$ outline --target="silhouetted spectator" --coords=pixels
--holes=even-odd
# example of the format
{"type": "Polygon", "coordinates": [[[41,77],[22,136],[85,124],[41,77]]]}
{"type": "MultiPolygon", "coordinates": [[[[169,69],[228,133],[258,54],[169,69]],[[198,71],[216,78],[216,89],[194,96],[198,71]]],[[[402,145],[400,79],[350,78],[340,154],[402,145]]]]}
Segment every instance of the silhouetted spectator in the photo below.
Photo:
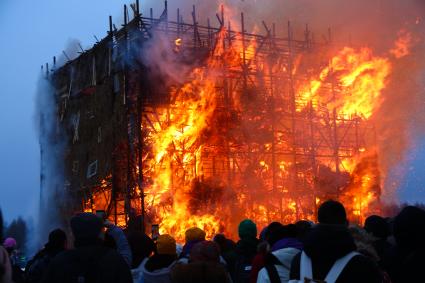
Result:
{"type": "MultiPolygon", "coordinates": [[[[300,277],[307,277],[316,280],[324,280],[337,260],[345,258],[348,262],[337,277],[336,283],[372,282],[381,283],[382,277],[377,265],[370,259],[362,255],[354,253],[357,248],[351,235],[347,227],[348,223],[345,210],[342,204],[336,201],[325,201],[319,208],[318,213],[319,224],[314,227],[306,237],[304,244],[304,251],[295,257],[292,263],[290,275],[291,279],[300,280],[300,277]],[[301,257],[305,258],[305,262],[311,261],[312,265],[312,274],[300,274],[300,267],[301,257]]],[[[304,270],[309,269],[305,265],[304,270]]]]}
{"type": "Polygon", "coordinates": [[[235,252],[235,263],[233,271],[232,278],[234,283],[245,283],[249,282],[250,278],[250,274],[252,269],[253,260],[257,252],[257,247],[260,241],[256,238],[257,236],[257,229],[256,225],[252,220],[246,219],[239,223],[238,232],[240,240],[237,242],[235,252]]]}
{"type": "Polygon", "coordinates": [[[47,270],[50,263],[56,255],[66,250],[67,240],[66,234],[62,229],[57,229],[52,231],[49,235],[49,240],[45,245],[43,249],[36,254],[33,259],[28,262],[25,269],[27,283],[36,283],[41,282],[44,275],[47,270]]]}
{"type": "Polygon", "coordinates": [[[390,228],[388,223],[385,219],[377,215],[373,215],[368,217],[365,221],[364,229],[370,234],[374,237],[372,244],[378,254],[380,267],[382,264],[382,258],[388,253],[392,246],[387,240],[390,234],[390,228]]]}
{"type": "Polygon", "coordinates": [[[189,264],[177,264],[172,271],[172,283],[230,283],[231,281],[230,276],[223,264],[220,263],[220,253],[218,245],[216,243],[209,241],[198,242],[191,250],[189,264]]]}
{"type": "Polygon", "coordinates": [[[423,269],[425,265],[425,260],[424,256],[425,252],[425,211],[419,208],[411,206],[407,206],[395,217],[393,229],[396,242],[396,246],[391,249],[383,259],[383,263],[384,267],[389,274],[393,282],[393,283],[406,282],[424,282],[423,269]]]}
{"type": "Polygon", "coordinates": [[[282,226],[270,235],[270,243],[272,243],[271,252],[266,255],[265,260],[265,267],[261,269],[258,275],[257,283],[264,283],[273,282],[279,280],[279,282],[288,282],[290,275],[290,269],[293,258],[302,250],[303,246],[301,242],[297,238],[297,228],[293,223],[285,226],[282,226]]]}
{"type": "Polygon", "coordinates": [[[140,278],[135,283],[171,283],[171,271],[177,262],[176,243],[175,239],[169,235],[165,234],[158,237],[156,244],[156,253],[152,256],[144,260],[141,267],[142,271],[140,278]]]}
{"type": "Polygon", "coordinates": [[[193,227],[188,229],[185,233],[185,244],[181,253],[180,257],[180,261],[183,262],[188,262],[190,253],[193,246],[200,242],[205,241],[206,233],[201,229],[197,227],[193,227]]]}
{"type": "Polygon", "coordinates": [[[65,251],[56,256],[51,262],[47,272],[42,282],[47,283],[56,283],[87,282],[120,283],[131,283],[132,279],[129,266],[122,257],[116,250],[108,248],[103,245],[102,237],[103,221],[94,214],[86,213],[79,213],[72,218],[70,222],[71,229],[74,236],[74,249],[65,251]]]}
{"type": "Polygon", "coordinates": [[[19,265],[17,251],[17,243],[15,239],[10,237],[6,238],[3,244],[4,247],[8,253],[11,264],[12,272],[12,281],[15,283],[24,283],[25,279],[24,274],[19,265]]]}

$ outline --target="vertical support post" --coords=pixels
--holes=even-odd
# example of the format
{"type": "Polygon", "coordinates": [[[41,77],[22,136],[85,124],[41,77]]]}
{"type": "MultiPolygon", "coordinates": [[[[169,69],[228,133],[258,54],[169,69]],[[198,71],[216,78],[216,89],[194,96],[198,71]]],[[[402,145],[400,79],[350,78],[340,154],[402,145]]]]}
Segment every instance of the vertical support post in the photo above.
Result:
{"type": "MultiPolygon", "coordinates": [[[[314,120],[314,110],[313,103],[311,100],[309,103],[309,112],[310,132],[311,160],[311,164],[313,171],[313,176],[317,176],[316,161],[315,133],[314,120]]],[[[313,188],[313,192],[314,212],[314,217],[317,222],[318,217],[317,215],[318,209],[316,200],[317,198],[317,192],[316,183],[314,179],[313,188]]]]}
{"type": "MultiPolygon", "coordinates": [[[[337,174],[338,176],[340,172],[339,162],[340,164],[339,155],[339,149],[338,126],[337,120],[338,120],[337,110],[336,105],[335,107],[334,105],[332,112],[333,135],[334,140],[333,142],[334,150],[333,148],[334,154],[335,169],[337,174]]],[[[336,97],[336,92],[335,85],[336,83],[333,68],[334,67],[330,66],[331,80],[332,100],[334,103],[335,106],[336,97]]]]}
{"type": "Polygon", "coordinates": [[[210,18],[207,19],[208,35],[208,48],[211,49],[212,47],[212,36],[211,29],[210,18]]]}
{"type": "Polygon", "coordinates": [[[128,25],[127,17],[128,13],[127,9],[127,5],[124,5],[124,51],[124,90],[124,99],[126,108],[127,116],[127,148],[127,180],[124,204],[124,214],[126,225],[131,211],[131,202],[130,195],[133,188],[134,184],[132,176],[133,164],[132,160],[133,154],[132,150],[133,146],[132,141],[133,131],[132,126],[133,116],[132,109],[133,105],[132,101],[130,97],[129,89],[128,68],[127,64],[128,48],[128,38],[127,23],[128,25]]]}
{"type": "Polygon", "coordinates": [[[150,17],[151,25],[155,24],[154,23],[153,12],[153,8],[150,8],[150,17]]]}
{"type": "Polygon", "coordinates": [[[193,25],[194,33],[193,42],[195,49],[197,46],[197,27],[196,12],[196,8],[194,4],[193,6],[192,13],[193,25]]]}
{"type": "Polygon", "coordinates": [[[297,167],[297,152],[296,129],[296,99],[294,85],[293,76],[292,41],[292,33],[291,24],[289,20],[288,22],[287,28],[288,32],[288,67],[290,88],[291,106],[291,120],[292,142],[292,152],[293,156],[292,157],[293,161],[292,180],[292,190],[297,193],[297,199],[295,200],[296,206],[296,217],[299,221],[299,209],[298,200],[299,188],[297,188],[298,184],[297,180],[298,176],[297,167]]]}
{"type": "Polygon", "coordinates": [[[128,23],[128,11],[126,3],[124,6],[124,27],[126,27],[128,23]]]}
{"type": "Polygon", "coordinates": [[[228,25],[228,40],[229,48],[232,44],[231,35],[231,23],[229,20],[228,25]]]}
{"type": "Polygon", "coordinates": [[[178,7],[177,12],[177,36],[180,37],[180,10],[178,7]]]}
{"type": "Polygon", "coordinates": [[[145,233],[145,223],[146,225],[145,218],[145,194],[143,182],[143,141],[142,128],[141,130],[142,123],[143,107],[141,91],[137,94],[138,106],[138,119],[137,125],[138,131],[138,165],[139,169],[138,174],[138,185],[140,193],[141,209],[141,218],[142,233],[145,233]]]}
{"type": "Polygon", "coordinates": [[[109,16],[109,35],[113,36],[112,35],[113,31],[113,27],[112,16],[109,16]]]}
{"type": "Polygon", "coordinates": [[[242,46],[243,68],[243,89],[245,94],[247,90],[247,80],[248,82],[247,73],[246,51],[245,32],[245,24],[244,17],[244,13],[241,13],[241,25],[242,31],[241,29],[242,46]]]}
{"type": "MultiPolygon", "coordinates": [[[[114,222],[115,226],[118,222],[118,220],[117,199],[118,195],[116,183],[116,177],[115,170],[112,170],[112,183],[111,196],[112,200],[111,201],[113,205],[113,212],[114,222]]],[[[112,64],[113,42],[113,25],[112,16],[109,16],[109,30],[108,34],[109,38],[109,44],[108,51],[109,49],[108,60],[108,76],[111,77],[112,73],[112,64]]],[[[116,141],[115,132],[113,132],[113,138],[112,136],[114,148],[116,145],[116,141]]],[[[112,160],[113,166],[116,166],[115,162],[116,162],[115,156],[116,155],[112,154],[112,160]]],[[[114,84],[111,84],[111,92],[114,92],[114,84]]],[[[114,77],[112,77],[112,80],[114,80],[114,77]]]]}
{"type": "Polygon", "coordinates": [[[165,11],[164,9],[165,13],[166,27],[166,33],[168,33],[169,24],[168,13],[168,2],[169,1],[165,0],[165,11]]]}
{"type": "Polygon", "coordinates": [[[221,15],[222,25],[224,26],[225,25],[224,18],[224,6],[222,3],[221,8],[221,15]]]}

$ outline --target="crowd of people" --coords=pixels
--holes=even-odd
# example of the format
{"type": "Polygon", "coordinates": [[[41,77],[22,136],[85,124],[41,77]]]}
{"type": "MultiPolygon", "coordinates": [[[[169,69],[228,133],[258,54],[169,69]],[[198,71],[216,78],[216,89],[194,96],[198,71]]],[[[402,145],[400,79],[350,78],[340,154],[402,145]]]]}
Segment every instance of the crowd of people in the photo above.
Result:
{"type": "Polygon", "coordinates": [[[367,282],[375,283],[425,282],[421,267],[425,267],[425,211],[413,206],[405,207],[396,217],[387,219],[374,215],[367,218],[363,227],[349,225],[344,205],[336,201],[330,200],[323,203],[318,210],[318,223],[303,221],[287,225],[277,222],[271,223],[261,231],[257,231],[256,223],[248,219],[242,221],[238,227],[239,239],[236,243],[222,234],[215,235],[212,240],[207,240],[205,231],[197,227],[189,228],[185,234],[185,242],[184,246],[178,245],[172,235],[164,234],[153,240],[138,229],[130,229],[123,230],[91,213],[79,213],[70,219],[70,226],[72,233],[72,244],[63,230],[57,229],[50,233],[48,242],[27,264],[24,270],[18,268],[14,262],[13,257],[16,241],[11,238],[5,239],[0,249],[0,283],[88,283],[92,282],[137,283],[240,283],[317,282],[336,283],[367,282]]]}

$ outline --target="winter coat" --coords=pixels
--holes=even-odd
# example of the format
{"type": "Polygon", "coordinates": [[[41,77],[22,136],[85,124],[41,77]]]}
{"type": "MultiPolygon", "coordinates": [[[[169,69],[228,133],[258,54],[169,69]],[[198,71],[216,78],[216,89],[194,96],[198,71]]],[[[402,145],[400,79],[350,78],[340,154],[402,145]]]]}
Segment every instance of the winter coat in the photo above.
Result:
{"type": "Polygon", "coordinates": [[[219,263],[205,262],[192,262],[194,263],[182,264],[177,264],[173,269],[171,275],[172,283],[230,283],[232,282],[228,273],[226,269],[223,265],[219,263]]]}
{"type": "Polygon", "coordinates": [[[132,252],[128,241],[123,231],[118,227],[114,225],[112,225],[107,229],[107,234],[113,238],[118,252],[124,259],[126,263],[130,266],[132,266],[132,252]]]}
{"type": "Polygon", "coordinates": [[[140,265],[137,269],[137,274],[135,269],[132,271],[133,275],[133,283],[171,283],[171,272],[172,268],[176,265],[176,259],[169,256],[161,256],[155,255],[150,258],[146,258],[140,265]]]}
{"type": "Polygon", "coordinates": [[[394,221],[394,236],[396,241],[396,245],[386,252],[382,260],[382,264],[390,276],[393,283],[416,282],[424,282],[424,276],[420,273],[423,271],[425,246],[424,240],[425,236],[425,211],[415,207],[408,206],[401,211],[396,217],[394,221]]]}
{"type": "Polygon", "coordinates": [[[0,267],[2,270],[2,277],[0,274],[0,283],[12,283],[12,269],[8,253],[7,252],[1,245],[0,248],[0,267]]]}
{"type": "MultiPolygon", "coordinates": [[[[271,252],[276,258],[279,262],[279,264],[275,266],[279,276],[281,282],[284,283],[288,282],[290,277],[290,270],[292,261],[297,254],[300,253],[300,249],[294,248],[284,248],[271,252]]],[[[269,283],[271,282],[266,268],[262,268],[258,274],[257,283],[269,283]]]]}
{"type": "Polygon", "coordinates": [[[131,283],[133,282],[128,264],[125,261],[114,249],[107,248],[99,245],[80,246],[73,250],[69,250],[57,255],[51,262],[42,282],[45,283],[73,283],[82,281],[100,283],[131,283]]]}
{"type": "Polygon", "coordinates": [[[50,263],[55,256],[65,249],[56,250],[58,249],[52,250],[45,248],[38,252],[27,264],[25,268],[26,280],[27,283],[37,283],[41,282],[45,272],[46,272],[50,263]]]}
{"type": "MultiPolygon", "coordinates": [[[[331,225],[319,224],[312,229],[306,237],[304,245],[304,252],[312,259],[313,276],[315,280],[324,280],[336,260],[355,250],[356,252],[356,246],[350,233],[346,227],[341,225],[331,225]]],[[[337,279],[336,283],[382,283],[382,277],[378,267],[373,261],[362,255],[357,255],[351,259],[337,279]]],[[[294,259],[291,266],[290,279],[300,280],[300,253],[294,259]]]]}

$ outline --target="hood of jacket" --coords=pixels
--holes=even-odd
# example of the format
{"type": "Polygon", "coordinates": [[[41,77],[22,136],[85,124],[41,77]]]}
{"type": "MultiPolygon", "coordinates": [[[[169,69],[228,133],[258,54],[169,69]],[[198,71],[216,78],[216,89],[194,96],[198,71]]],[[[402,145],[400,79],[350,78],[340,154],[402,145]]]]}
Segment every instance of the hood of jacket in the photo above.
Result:
{"type": "Polygon", "coordinates": [[[154,282],[157,283],[167,282],[171,282],[171,272],[177,261],[173,261],[169,266],[153,270],[148,270],[146,267],[148,260],[144,260],[142,264],[143,265],[142,269],[143,277],[143,282],[148,283],[154,282]]]}
{"type": "Polygon", "coordinates": [[[143,262],[143,269],[142,267],[143,274],[148,275],[154,275],[169,274],[171,270],[174,266],[176,264],[177,260],[176,260],[172,262],[167,266],[158,267],[154,269],[151,267],[152,268],[147,268],[149,264],[149,260],[147,260],[143,262]]]}
{"type": "Polygon", "coordinates": [[[348,253],[356,250],[356,246],[352,237],[347,227],[340,225],[317,224],[310,232],[307,236],[304,245],[304,252],[313,260],[311,261],[333,262],[340,258],[348,253]]]}
{"type": "Polygon", "coordinates": [[[298,239],[294,238],[285,238],[276,242],[272,247],[272,251],[275,251],[286,248],[295,248],[299,250],[301,250],[303,249],[303,245],[298,239]]]}
{"type": "Polygon", "coordinates": [[[288,247],[290,248],[285,248],[277,250],[271,253],[284,265],[284,266],[288,268],[289,271],[291,264],[291,263],[293,259],[301,250],[296,248],[288,247]]]}

